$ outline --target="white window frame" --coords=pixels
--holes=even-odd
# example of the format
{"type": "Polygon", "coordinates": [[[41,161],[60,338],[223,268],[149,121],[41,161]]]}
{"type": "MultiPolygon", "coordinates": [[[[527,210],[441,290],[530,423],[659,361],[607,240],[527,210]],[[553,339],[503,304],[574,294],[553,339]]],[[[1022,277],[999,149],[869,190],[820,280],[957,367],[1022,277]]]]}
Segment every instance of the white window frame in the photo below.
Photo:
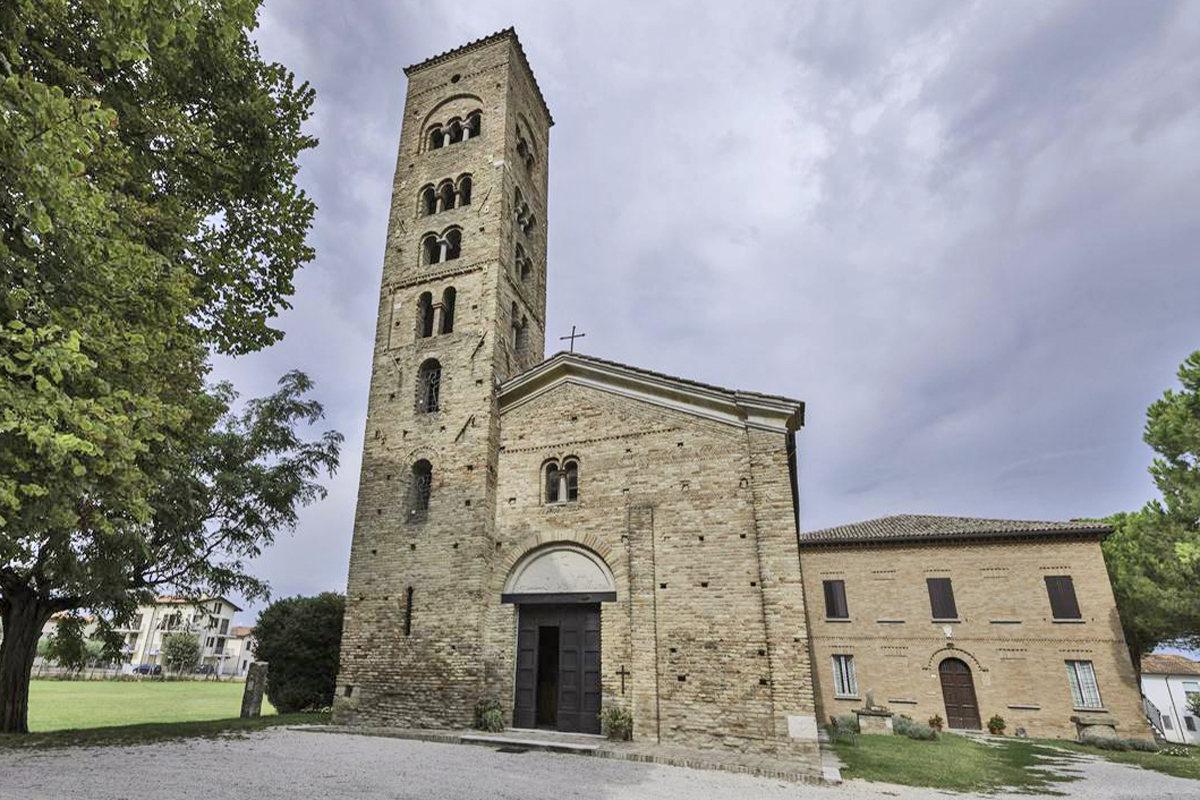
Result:
{"type": "Polygon", "coordinates": [[[1089,660],[1067,660],[1066,664],[1074,708],[1092,710],[1103,709],[1103,703],[1095,673],[1093,662],[1089,660]]]}
{"type": "Polygon", "coordinates": [[[834,682],[834,693],[836,698],[858,698],[858,691],[856,673],[853,654],[833,654],[832,659],[834,682]]]}

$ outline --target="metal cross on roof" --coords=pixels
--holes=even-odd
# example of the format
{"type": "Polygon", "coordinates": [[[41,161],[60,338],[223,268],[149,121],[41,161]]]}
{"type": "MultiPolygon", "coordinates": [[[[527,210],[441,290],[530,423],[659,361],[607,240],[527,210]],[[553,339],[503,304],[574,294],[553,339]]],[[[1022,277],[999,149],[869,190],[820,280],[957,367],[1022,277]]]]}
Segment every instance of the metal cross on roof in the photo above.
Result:
{"type": "Polygon", "coordinates": [[[574,352],[574,347],[575,339],[585,337],[587,333],[576,333],[576,326],[572,325],[571,335],[560,337],[560,340],[570,340],[570,352],[574,352]]]}

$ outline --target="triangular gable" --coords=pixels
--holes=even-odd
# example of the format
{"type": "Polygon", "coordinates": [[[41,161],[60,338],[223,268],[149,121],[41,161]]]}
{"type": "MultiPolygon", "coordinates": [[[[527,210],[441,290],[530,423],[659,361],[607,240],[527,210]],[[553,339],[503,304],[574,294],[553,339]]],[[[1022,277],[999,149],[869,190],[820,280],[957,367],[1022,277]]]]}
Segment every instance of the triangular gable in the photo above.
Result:
{"type": "Polygon", "coordinates": [[[500,387],[498,399],[501,415],[565,384],[579,385],[739,427],[750,427],[784,433],[796,431],[803,423],[804,404],[800,401],[782,397],[725,389],[579,354],[562,352],[506,382],[500,387]]]}

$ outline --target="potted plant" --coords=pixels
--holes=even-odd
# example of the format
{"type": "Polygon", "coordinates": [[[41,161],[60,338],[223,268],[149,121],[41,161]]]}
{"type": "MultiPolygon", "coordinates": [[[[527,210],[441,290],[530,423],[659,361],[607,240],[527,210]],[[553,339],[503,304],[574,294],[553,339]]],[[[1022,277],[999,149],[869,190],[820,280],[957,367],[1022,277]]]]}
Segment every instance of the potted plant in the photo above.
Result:
{"type": "Polygon", "coordinates": [[[622,707],[613,705],[605,707],[600,714],[603,732],[610,739],[621,741],[628,741],[631,737],[633,722],[631,713],[622,707]]]}
{"type": "Polygon", "coordinates": [[[939,732],[943,731],[944,721],[940,714],[936,714],[929,718],[928,722],[928,726],[939,732]]]}
{"type": "Polygon", "coordinates": [[[1006,722],[1000,715],[995,714],[987,721],[987,727],[990,733],[994,735],[1002,735],[1006,727],[1006,722]]]}

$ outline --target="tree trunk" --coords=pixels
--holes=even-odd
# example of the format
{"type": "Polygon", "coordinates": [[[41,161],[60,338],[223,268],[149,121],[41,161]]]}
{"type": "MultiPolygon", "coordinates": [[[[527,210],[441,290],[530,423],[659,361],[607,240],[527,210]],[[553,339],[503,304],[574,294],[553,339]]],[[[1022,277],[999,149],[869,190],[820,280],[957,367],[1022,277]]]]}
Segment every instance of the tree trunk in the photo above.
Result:
{"type": "Polygon", "coordinates": [[[10,594],[5,596],[0,618],[3,626],[3,638],[0,642],[0,733],[28,733],[28,707],[31,672],[42,628],[52,615],[52,610],[41,604],[32,595],[10,594]]]}

